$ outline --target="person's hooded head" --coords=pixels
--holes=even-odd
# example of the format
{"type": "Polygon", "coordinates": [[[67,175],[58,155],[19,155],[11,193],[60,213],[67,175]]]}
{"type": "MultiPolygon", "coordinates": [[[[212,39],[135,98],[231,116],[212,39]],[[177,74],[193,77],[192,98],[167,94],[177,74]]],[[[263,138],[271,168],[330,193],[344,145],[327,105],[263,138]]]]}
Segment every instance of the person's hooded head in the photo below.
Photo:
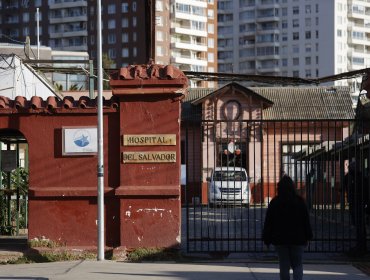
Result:
{"type": "Polygon", "coordinates": [[[293,181],[288,175],[284,175],[278,183],[277,186],[278,196],[284,198],[290,198],[294,197],[296,193],[295,189],[295,185],[293,181]]]}

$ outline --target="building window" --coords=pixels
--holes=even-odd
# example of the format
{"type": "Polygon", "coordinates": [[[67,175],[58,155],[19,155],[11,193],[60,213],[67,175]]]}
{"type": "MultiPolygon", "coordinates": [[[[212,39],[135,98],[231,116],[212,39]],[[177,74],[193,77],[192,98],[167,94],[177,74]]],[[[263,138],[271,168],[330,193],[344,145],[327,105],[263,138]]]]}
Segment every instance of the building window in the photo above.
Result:
{"type": "Polygon", "coordinates": [[[133,27],[136,27],[137,25],[137,18],[135,17],[132,18],[132,23],[133,27]]]}
{"type": "Polygon", "coordinates": [[[134,31],[132,35],[133,37],[133,42],[136,42],[137,40],[137,33],[135,32],[134,31]]]}
{"type": "Polygon", "coordinates": [[[293,32],[293,40],[299,40],[299,32],[293,32]]]}
{"type": "Polygon", "coordinates": [[[288,24],[287,20],[282,20],[282,29],[284,29],[288,28],[288,24]]]}
{"type": "Polygon", "coordinates": [[[23,14],[23,22],[26,22],[24,23],[29,22],[29,14],[30,13],[26,12],[24,13],[23,14]]]}
{"type": "Polygon", "coordinates": [[[338,37],[342,37],[342,30],[341,29],[337,29],[337,35],[338,37]]]}
{"type": "Polygon", "coordinates": [[[163,18],[160,16],[156,16],[155,19],[155,25],[158,26],[163,26],[163,18]]]}
{"type": "Polygon", "coordinates": [[[156,31],[156,41],[163,41],[163,32],[161,31],[156,31]]]}
{"type": "Polygon", "coordinates": [[[299,7],[298,6],[294,6],[293,9],[293,15],[298,15],[299,13],[299,7]]]}
{"type": "Polygon", "coordinates": [[[163,47],[161,46],[157,46],[156,49],[156,55],[159,56],[163,56],[163,47]]]}
{"type": "Polygon", "coordinates": [[[311,65],[311,57],[305,57],[305,64],[307,65],[311,65]]]}
{"type": "Polygon", "coordinates": [[[296,57],[294,58],[293,59],[293,65],[295,66],[299,65],[299,59],[300,58],[296,57]]]}
{"type": "Polygon", "coordinates": [[[299,53],[299,45],[294,45],[292,46],[293,52],[294,53],[299,53]]]}
{"type": "Polygon", "coordinates": [[[288,66],[288,59],[284,58],[286,59],[282,59],[282,66],[288,66]]]}
{"type": "Polygon", "coordinates": [[[116,42],[116,34],[114,33],[110,33],[108,36],[108,44],[115,44],[116,42]]]}
{"type": "Polygon", "coordinates": [[[210,52],[208,54],[208,62],[212,62],[210,63],[214,62],[214,53],[210,52]]]}
{"type": "Polygon", "coordinates": [[[113,48],[108,50],[108,55],[110,59],[115,59],[116,57],[116,49],[113,48]]]}
{"type": "Polygon", "coordinates": [[[305,18],[305,25],[306,27],[310,27],[311,25],[311,18],[305,18]]]}
{"type": "Polygon", "coordinates": [[[282,8],[282,16],[287,16],[288,13],[287,8],[282,8]]]}
{"type": "Polygon", "coordinates": [[[305,38],[307,39],[311,39],[311,31],[306,31],[305,34],[305,38]]]}
{"type": "Polygon", "coordinates": [[[208,47],[210,48],[214,48],[214,39],[212,38],[208,38],[208,47]]]}
{"type": "Polygon", "coordinates": [[[92,35],[90,37],[90,44],[93,45],[95,44],[95,37],[96,36],[92,35]]]}
{"type": "Polygon", "coordinates": [[[352,59],[352,63],[355,65],[364,65],[364,58],[362,57],[353,57],[352,59]]]}
{"type": "Polygon", "coordinates": [[[208,11],[208,18],[213,19],[214,19],[214,10],[210,9],[208,11]]]}
{"type": "Polygon", "coordinates": [[[122,7],[121,5],[122,8],[121,9],[122,13],[128,13],[128,3],[122,3],[122,7]]]}
{"type": "Polygon", "coordinates": [[[122,57],[126,58],[129,57],[129,49],[127,48],[123,48],[122,51],[122,57]]]}
{"type": "Polygon", "coordinates": [[[307,43],[306,45],[305,43],[305,51],[307,52],[311,52],[312,46],[311,48],[311,43],[307,43]]]}
{"type": "Polygon", "coordinates": [[[132,11],[135,12],[136,12],[137,8],[137,6],[136,1],[133,1],[132,6],[132,11]]]}
{"type": "Polygon", "coordinates": [[[292,73],[293,77],[299,77],[299,71],[295,70],[297,71],[293,71],[292,73]]]}
{"type": "Polygon", "coordinates": [[[317,29],[315,33],[316,33],[316,39],[320,38],[319,37],[319,31],[317,29]]]}
{"type": "Polygon", "coordinates": [[[137,57],[137,47],[133,47],[132,51],[133,55],[133,57],[137,57]]]}
{"type": "Polygon", "coordinates": [[[127,18],[122,18],[122,26],[123,28],[127,28],[129,25],[129,23],[127,18]]]}
{"type": "Polygon", "coordinates": [[[163,11],[163,2],[161,0],[157,0],[155,6],[156,4],[156,11],[163,11]]]}
{"type": "Polygon", "coordinates": [[[23,36],[29,36],[30,35],[29,32],[29,27],[27,26],[26,25],[23,29],[23,36]]]}
{"type": "Polygon", "coordinates": [[[110,19],[108,22],[108,29],[115,29],[116,27],[116,23],[115,19],[110,19]]]}
{"type": "Polygon", "coordinates": [[[122,43],[126,43],[130,40],[129,39],[128,33],[124,32],[126,33],[122,33],[122,43]]]}
{"type": "Polygon", "coordinates": [[[292,22],[292,26],[295,27],[299,27],[299,19],[293,19],[292,22]]]}
{"type": "Polygon", "coordinates": [[[208,33],[210,34],[214,34],[214,24],[208,24],[208,33]]]}
{"type": "Polygon", "coordinates": [[[311,14],[311,5],[306,5],[305,8],[305,13],[307,14],[311,14]]]}
{"type": "Polygon", "coordinates": [[[108,14],[115,14],[116,12],[116,8],[115,4],[109,4],[108,7],[108,14]]]}

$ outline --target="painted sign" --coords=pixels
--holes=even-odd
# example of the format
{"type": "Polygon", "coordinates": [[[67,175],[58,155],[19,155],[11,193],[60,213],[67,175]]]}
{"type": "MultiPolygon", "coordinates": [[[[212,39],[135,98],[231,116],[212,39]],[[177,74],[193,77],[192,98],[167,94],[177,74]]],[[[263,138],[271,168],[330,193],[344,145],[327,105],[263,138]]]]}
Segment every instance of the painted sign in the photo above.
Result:
{"type": "Polygon", "coordinates": [[[174,151],[162,151],[160,152],[123,152],[122,155],[122,159],[123,163],[167,163],[176,162],[176,152],[174,151]]]}
{"type": "Polygon", "coordinates": [[[98,145],[97,144],[97,127],[62,127],[63,147],[63,155],[85,155],[96,154],[98,145]]]}
{"type": "Polygon", "coordinates": [[[126,146],[163,146],[176,145],[176,135],[174,134],[141,134],[139,135],[124,135],[123,138],[123,145],[126,146]]]}

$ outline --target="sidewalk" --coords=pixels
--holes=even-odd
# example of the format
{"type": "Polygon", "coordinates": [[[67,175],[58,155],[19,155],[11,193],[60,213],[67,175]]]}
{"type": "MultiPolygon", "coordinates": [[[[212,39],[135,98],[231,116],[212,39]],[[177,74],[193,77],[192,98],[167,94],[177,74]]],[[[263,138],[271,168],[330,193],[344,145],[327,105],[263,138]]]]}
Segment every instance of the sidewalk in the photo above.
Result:
{"type": "MultiPolygon", "coordinates": [[[[161,262],[129,263],[113,261],[88,261],[79,261],[31,264],[9,265],[4,265],[0,266],[0,279],[19,280],[57,280],[70,279],[77,280],[81,279],[94,280],[108,279],[143,280],[242,280],[274,280],[278,279],[278,272],[277,263],[258,263],[238,261],[234,262],[211,262],[181,263],[161,262]]],[[[304,280],[361,280],[370,278],[349,263],[321,264],[307,263],[304,267],[304,280]]]]}

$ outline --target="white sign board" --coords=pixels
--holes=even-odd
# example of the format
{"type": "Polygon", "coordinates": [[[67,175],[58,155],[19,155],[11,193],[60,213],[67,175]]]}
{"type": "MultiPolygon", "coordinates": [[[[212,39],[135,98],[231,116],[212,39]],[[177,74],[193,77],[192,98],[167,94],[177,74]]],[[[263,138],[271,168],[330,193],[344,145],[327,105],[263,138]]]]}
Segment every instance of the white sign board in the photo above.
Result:
{"type": "Polygon", "coordinates": [[[96,154],[98,145],[97,144],[97,127],[62,127],[62,135],[63,139],[62,143],[63,147],[63,155],[87,155],[96,154]]]}

